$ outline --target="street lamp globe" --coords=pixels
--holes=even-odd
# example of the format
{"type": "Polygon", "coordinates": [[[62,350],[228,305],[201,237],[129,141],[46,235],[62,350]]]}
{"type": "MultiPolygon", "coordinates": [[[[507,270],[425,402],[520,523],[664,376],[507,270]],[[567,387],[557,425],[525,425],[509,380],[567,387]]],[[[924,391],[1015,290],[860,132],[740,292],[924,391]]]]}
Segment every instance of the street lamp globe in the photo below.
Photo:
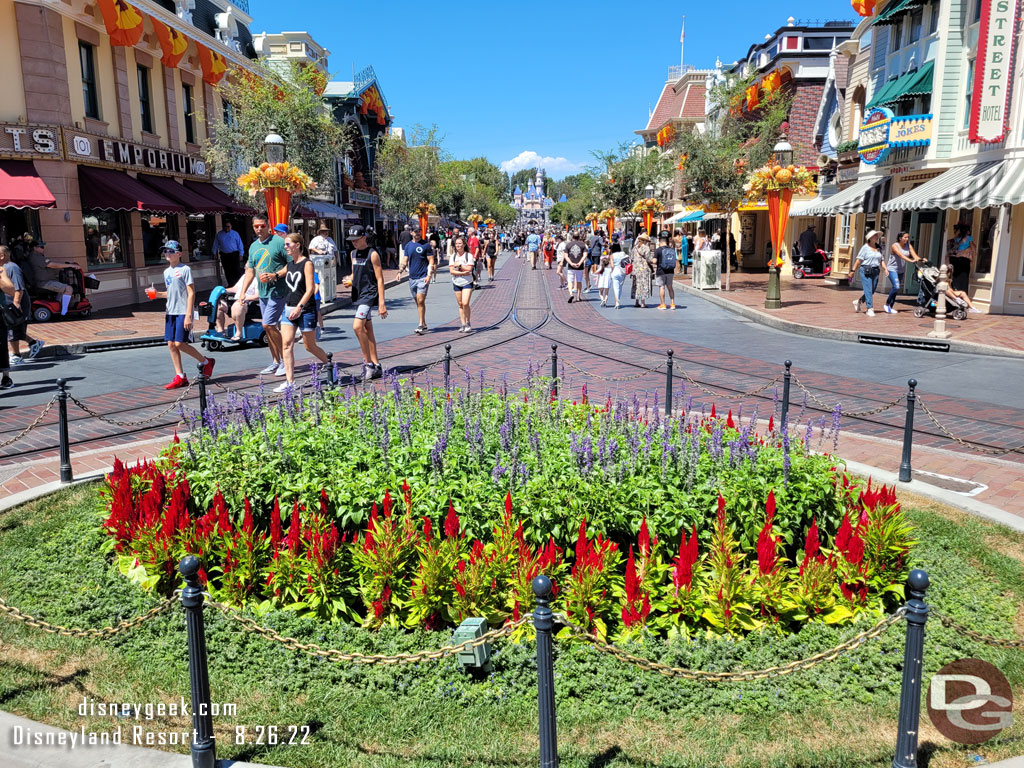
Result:
{"type": "Polygon", "coordinates": [[[271,127],[269,132],[265,138],[263,143],[264,151],[267,162],[272,163],[282,163],[285,159],[285,143],[283,138],[277,133],[276,128],[271,127]]]}
{"type": "Polygon", "coordinates": [[[645,193],[647,198],[653,198],[655,190],[653,184],[648,183],[645,188],[645,193]]]}
{"type": "Polygon", "coordinates": [[[784,167],[791,165],[793,163],[794,151],[792,146],[788,141],[785,133],[780,135],[779,140],[776,144],[773,149],[775,164],[784,167]]]}

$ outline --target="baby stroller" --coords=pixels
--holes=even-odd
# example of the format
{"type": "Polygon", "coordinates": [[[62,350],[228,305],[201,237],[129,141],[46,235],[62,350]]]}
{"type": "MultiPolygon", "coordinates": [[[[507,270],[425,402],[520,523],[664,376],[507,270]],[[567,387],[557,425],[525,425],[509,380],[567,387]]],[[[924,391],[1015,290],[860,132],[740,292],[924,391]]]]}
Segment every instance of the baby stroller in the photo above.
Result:
{"type": "Polygon", "coordinates": [[[265,330],[262,325],[258,303],[254,301],[248,304],[240,341],[233,340],[235,329],[234,323],[230,321],[230,306],[233,300],[224,286],[217,286],[212,290],[208,301],[199,303],[200,310],[205,313],[209,324],[208,330],[200,338],[201,346],[213,351],[218,351],[226,345],[246,345],[252,342],[266,347],[267,342],[265,330]],[[222,306],[229,319],[223,335],[215,330],[218,306],[222,306]]]}
{"type": "MultiPolygon", "coordinates": [[[[915,317],[921,318],[928,314],[935,315],[936,311],[938,294],[939,269],[931,265],[917,266],[920,288],[914,312],[915,317]]],[[[946,301],[947,312],[956,320],[962,321],[967,318],[968,306],[962,299],[947,296],[946,301]]]]}

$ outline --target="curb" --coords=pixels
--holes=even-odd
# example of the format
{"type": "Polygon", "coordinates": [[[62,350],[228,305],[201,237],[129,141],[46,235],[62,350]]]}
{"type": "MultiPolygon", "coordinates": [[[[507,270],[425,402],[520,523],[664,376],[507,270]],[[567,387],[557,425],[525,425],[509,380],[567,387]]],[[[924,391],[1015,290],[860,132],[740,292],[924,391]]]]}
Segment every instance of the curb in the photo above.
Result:
{"type": "MultiPolygon", "coordinates": [[[[47,344],[36,359],[57,358],[83,354],[91,354],[109,351],[115,351],[164,345],[166,343],[162,335],[145,337],[118,339],[107,341],[83,342],[74,342],[66,344],[47,344]]],[[[322,305],[322,313],[326,315],[333,311],[351,305],[351,300],[346,297],[337,297],[332,301],[322,305]]],[[[406,282],[409,277],[405,276],[385,282],[385,290],[392,288],[406,282]]]]}
{"type": "MultiPolygon", "coordinates": [[[[690,295],[698,296],[717,306],[771,328],[814,338],[860,343],[861,336],[868,335],[861,332],[819,327],[780,318],[759,310],[743,305],[711,292],[701,291],[676,279],[676,288],[690,295]]],[[[949,352],[1017,359],[1024,359],[1024,351],[1012,350],[974,342],[963,341],[950,338],[943,341],[949,345],[949,352]]],[[[925,336],[895,336],[883,334],[869,334],[874,338],[896,342],[916,341],[931,342],[935,341],[925,336]]]]}

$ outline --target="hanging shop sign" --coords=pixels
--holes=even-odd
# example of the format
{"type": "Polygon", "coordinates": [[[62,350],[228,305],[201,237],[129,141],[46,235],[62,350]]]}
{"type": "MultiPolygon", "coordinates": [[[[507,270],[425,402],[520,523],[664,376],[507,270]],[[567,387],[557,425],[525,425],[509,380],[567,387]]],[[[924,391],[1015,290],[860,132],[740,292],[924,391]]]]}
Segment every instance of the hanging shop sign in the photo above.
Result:
{"type": "Polygon", "coordinates": [[[24,159],[61,159],[60,130],[58,126],[32,124],[0,124],[0,156],[24,159]]]}
{"type": "Polygon", "coordinates": [[[863,162],[870,165],[878,165],[887,158],[891,150],[897,148],[928,146],[932,136],[933,118],[931,114],[895,117],[890,109],[882,107],[871,109],[861,126],[858,147],[858,152],[863,162]]]}
{"type": "Polygon", "coordinates": [[[369,207],[375,206],[377,203],[377,196],[372,194],[355,190],[352,190],[349,194],[350,198],[350,202],[357,205],[369,207]]]}
{"type": "Polygon", "coordinates": [[[182,153],[69,128],[64,128],[64,151],[66,158],[70,160],[114,167],[123,170],[142,170],[184,177],[209,178],[205,161],[201,156],[182,153]]]}
{"type": "Polygon", "coordinates": [[[1016,31],[1020,0],[982,0],[981,17],[973,88],[969,137],[970,142],[991,143],[1002,141],[1006,136],[1009,111],[1009,102],[1013,84],[1014,60],[1017,36],[1016,31]]]}

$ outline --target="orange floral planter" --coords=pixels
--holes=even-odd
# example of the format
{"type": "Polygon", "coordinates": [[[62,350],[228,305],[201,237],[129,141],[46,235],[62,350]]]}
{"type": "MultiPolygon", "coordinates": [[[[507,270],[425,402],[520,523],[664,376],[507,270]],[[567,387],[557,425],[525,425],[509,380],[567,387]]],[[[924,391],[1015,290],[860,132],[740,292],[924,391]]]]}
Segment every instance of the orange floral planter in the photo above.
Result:
{"type": "Polygon", "coordinates": [[[781,266],[785,261],[780,256],[786,228],[788,222],[793,195],[793,189],[777,189],[767,191],[767,202],[769,210],[769,219],[771,235],[773,259],[772,264],[777,267],[781,266]]]}
{"type": "Polygon", "coordinates": [[[267,212],[271,229],[281,223],[288,225],[290,216],[290,209],[291,191],[281,188],[271,187],[263,190],[265,199],[267,212]]]}

